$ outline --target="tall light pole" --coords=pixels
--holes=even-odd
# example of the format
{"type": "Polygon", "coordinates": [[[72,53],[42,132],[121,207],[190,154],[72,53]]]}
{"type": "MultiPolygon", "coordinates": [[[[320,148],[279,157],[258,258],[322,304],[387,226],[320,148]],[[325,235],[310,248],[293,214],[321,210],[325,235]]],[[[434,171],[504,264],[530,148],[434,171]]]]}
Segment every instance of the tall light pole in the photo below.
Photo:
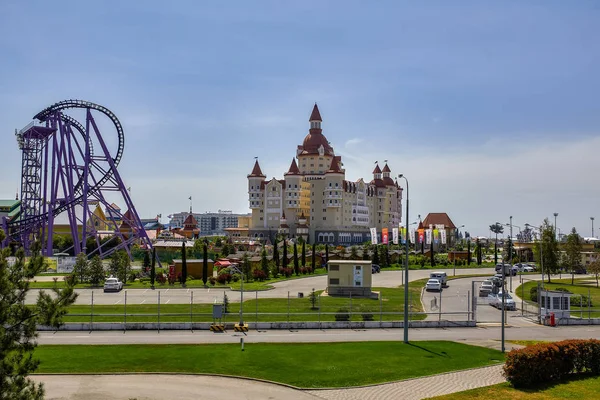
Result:
{"type": "Polygon", "coordinates": [[[233,265],[229,268],[233,269],[239,273],[240,273],[241,277],[241,290],[240,309],[240,321],[239,325],[244,327],[243,316],[243,295],[244,291],[243,288],[244,278],[244,274],[241,269],[239,269],[233,265]]]}
{"type": "Polygon", "coordinates": [[[526,229],[531,228],[538,230],[540,233],[540,263],[542,279],[542,289],[544,285],[544,275],[543,254],[543,232],[541,228],[538,228],[527,223],[525,225],[526,229]]]}
{"type": "Polygon", "coordinates": [[[555,235],[557,241],[558,241],[557,228],[557,217],[559,214],[555,212],[554,215],[553,213],[555,219],[554,223],[555,235]]]}
{"type": "Polygon", "coordinates": [[[594,238],[594,219],[595,219],[594,217],[590,217],[592,229],[592,236],[590,237],[594,238]]]}
{"type": "Polygon", "coordinates": [[[398,175],[399,179],[403,178],[406,182],[406,233],[407,237],[405,254],[406,252],[406,262],[404,278],[404,325],[403,323],[404,331],[404,343],[408,344],[409,340],[408,335],[408,312],[409,308],[408,301],[409,297],[408,293],[409,281],[409,243],[408,239],[409,221],[409,183],[407,178],[402,174],[398,175]]]}

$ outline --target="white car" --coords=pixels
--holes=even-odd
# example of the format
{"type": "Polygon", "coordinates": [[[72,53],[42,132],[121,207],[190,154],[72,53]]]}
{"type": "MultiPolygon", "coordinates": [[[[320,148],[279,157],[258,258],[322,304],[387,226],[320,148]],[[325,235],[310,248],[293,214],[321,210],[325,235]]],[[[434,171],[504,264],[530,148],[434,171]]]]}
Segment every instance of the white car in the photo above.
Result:
{"type": "Polygon", "coordinates": [[[104,284],[104,292],[111,291],[115,291],[117,292],[123,289],[123,284],[119,279],[112,277],[111,277],[107,279],[106,280],[104,284]]]}
{"type": "Polygon", "coordinates": [[[504,294],[504,303],[505,309],[516,311],[516,302],[512,299],[511,295],[507,293],[503,294],[503,292],[500,292],[496,295],[489,295],[488,297],[490,300],[489,304],[494,307],[499,308],[497,309],[502,309],[502,297],[504,294]]]}
{"type": "Polygon", "coordinates": [[[441,291],[442,289],[442,284],[440,280],[436,279],[429,279],[426,284],[425,287],[426,291],[441,291]]]}
{"type": "Polygon", "coordinates": [[[479,296],[481,297],[485,297],[492,293],[494,288],[494,284],[491,281],[487,280],[483,282],[482,283],[479,290],[479,296]]]}

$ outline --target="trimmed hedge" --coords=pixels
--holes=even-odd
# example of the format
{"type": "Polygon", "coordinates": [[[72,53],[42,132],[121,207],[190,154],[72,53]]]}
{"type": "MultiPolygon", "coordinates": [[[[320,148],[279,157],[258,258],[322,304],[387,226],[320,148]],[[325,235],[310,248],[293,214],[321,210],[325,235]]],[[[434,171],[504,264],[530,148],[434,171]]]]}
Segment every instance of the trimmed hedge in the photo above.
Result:
{"type": "Polygon", "coordinates": [[[538,344],[517,350],[513,350],[508,354],[504,368],[504,377],[515,387],[531,387],[543,383],[548,383],[558,381],[570,375],[583,374],[600,375],[600,341],[595,339],[587,340],[568,340],[552,343],[538,344]]]}

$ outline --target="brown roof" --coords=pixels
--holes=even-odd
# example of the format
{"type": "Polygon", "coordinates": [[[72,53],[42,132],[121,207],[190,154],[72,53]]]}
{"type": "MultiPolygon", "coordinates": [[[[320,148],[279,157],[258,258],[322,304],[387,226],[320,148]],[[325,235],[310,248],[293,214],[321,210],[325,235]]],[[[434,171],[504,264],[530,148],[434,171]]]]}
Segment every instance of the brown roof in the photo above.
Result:
{"type": "Polygon", "coordinates": [[[283,174],[286,175],[301,175],[300,171],[295,160],[295,158],[293,158],[292,162],[289,169],[287,173],[283,174]]]}
{"type": "Polygon", "coordinates": [[[341,158],[341,156],[337,156],[333,157],[331,165],[328,171],[325,172],[327,173],[343,173],[340,166],[341,158]]]}
{"type": "Polygon", "coordinates": [[[322,121],[322,119],[317,105],[315,102],[309,121],[322,121]]]}
{"type": "Polygon", "coordinates": [[[266,177],[262,172],[258,162],[258,160],[256,160],[252,171],[250,175],[247,176],[249,177],[266,177]]]}
{"type": "Polygon", "coordinates": [[[447,213],[429,213],[423,221],[423,225],[428,227],[430,225],[434,225],[432,226],[443,224],[446,228],[450,228],[455,229],[456,227],[449,217],[447,213]]]}
{"type": "Polygon", "coordinates": [[[286,211],[282,211],[282,214],[281,219],[286,219],[285,212],[286,211]]]}
{"type": "Polygon", "coordinates": [[[388,177],[384,177],[383,180],[383,181],[386,185],[387,186],[395,186],[395,184],[392,178],[388,177]]]}
{"type": "Polygon", "coordinates": [[[386,187],[386,183],[381,179],[374,179],[369,183],[376,186],[377,187],[386,187]]]}
{"type": "Polygon", "coordinates": [[[391,171],[387,163],[386,163],[382,171],[383,172],[391,172],[391,171]]]}
{"type": "Polygon", "coordinates": [[[373,172],[373,174],[380,173],[382,172],[378,164],[377,164],[373,172]]]}

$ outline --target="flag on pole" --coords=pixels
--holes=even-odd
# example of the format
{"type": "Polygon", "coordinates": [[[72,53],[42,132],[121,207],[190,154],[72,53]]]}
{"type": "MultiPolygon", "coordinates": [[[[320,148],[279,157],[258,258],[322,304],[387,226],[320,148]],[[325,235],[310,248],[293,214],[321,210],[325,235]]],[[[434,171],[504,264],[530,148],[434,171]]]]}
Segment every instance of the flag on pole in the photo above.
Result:
{"type": "Polygon", "coordinates": [[[389,239],[388,234],[389,236],[388,229],[389,228],[383,228],[382,231],[382,244],[386,244],[386,246],[389,242],[389,239]]]}
{"type": "Polygon", "coordinates": [[[378,244],[377,239],[377,233],[376,228],[370,228],[371,237],[371,241],[373,245],[377,245],[378,244]]]}
{"type": "Polygon", "coordinates": [[[440,229],[441,238],[441,242],[442,244],[446,244],[447,240],[446,231],[447,230],[443,229],[441,231],[440,229]]]}
{"type": "Polygon", "coordinates": [[[432,229],[427,229],[426,231],[425,229],[426,241],[425,243],[428,245],[430,245],[432,240],[432,229]]]}
{"type": "Polygon", "coordinates": [[[392,239],[393,244],[399,244],[399,229],[397,228],[392,228],[392,232],[393,240],[392,239]]]}
{"type": "Polygon", "coordinates": [[[433,230],[434,243],[437,244],[439,243],[439,231],[437,228],[433,230]]]}
{"type": "Polygon", "coordinates": [[[414,228],[410,230],[410,239],[414,245],[415,242],[416,244],[415,236],[416,238],[416,232],[414,228]]]}

